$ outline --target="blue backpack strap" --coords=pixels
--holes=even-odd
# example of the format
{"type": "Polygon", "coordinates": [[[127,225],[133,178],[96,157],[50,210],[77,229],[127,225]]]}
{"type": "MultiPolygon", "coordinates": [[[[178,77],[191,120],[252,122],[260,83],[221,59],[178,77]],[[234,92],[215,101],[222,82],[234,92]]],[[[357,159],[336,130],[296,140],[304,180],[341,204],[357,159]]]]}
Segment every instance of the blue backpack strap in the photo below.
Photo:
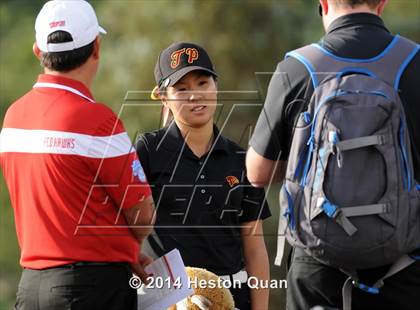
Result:
{"type": "Polygon", "coordinates": [[[400,66],[396,77],[394,83],[394,89],[398,90],[399,88],[399,86],[400,80],[405,70],[409,64],[419,51],[420,49],[420,45],[418,44],[416,44],[412,51],[405,60],[403,64],[400,66]]]}
{"type": "Polygon", "coordinates": [[[320,84],[316,75],[316,71],[315,69],[309,60],[304,56],[299,53],[299,50],[295,50],[297,51],[293,51],[286,53],[285,58],[291,57],[296,59],[304,65],[308,71],[308,72],[310,75],[314,89],[320,84]]]}
{"type": "Polygon", "coordinates": [[[403,37],[396,35],[392,41],[383,52],[373,58],[363,59],[359,59],[345,58],[334,55],[319,44],[311,44],[293,51],[286,54],[286,57],[292,57],[303,63],[310,74],[314,87],[316,87],[326,79],[334,75],[339,77],[348,72],[357,72],[381,79],[398,90],[400,80],[404,71],[420,49],[420,46],[409,40],[403,37]]]}

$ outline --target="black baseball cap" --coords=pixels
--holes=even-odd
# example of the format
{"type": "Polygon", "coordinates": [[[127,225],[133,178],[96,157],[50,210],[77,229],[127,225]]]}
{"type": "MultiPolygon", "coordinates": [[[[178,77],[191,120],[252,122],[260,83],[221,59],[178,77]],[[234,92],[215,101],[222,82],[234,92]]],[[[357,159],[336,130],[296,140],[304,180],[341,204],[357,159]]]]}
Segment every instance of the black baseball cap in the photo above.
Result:
{"type": "Polygon", "coordinates": [[[177,42],[172,44],[161,52],[159,56],[156,64],[154,73],[156,82],[158,88],[173,86],[184,76],[191,71],[200,70],[205,71],[216,77],[217,77],[213,65],[207,52],[201,47],[193,43],[181,42],[177,42]]]}

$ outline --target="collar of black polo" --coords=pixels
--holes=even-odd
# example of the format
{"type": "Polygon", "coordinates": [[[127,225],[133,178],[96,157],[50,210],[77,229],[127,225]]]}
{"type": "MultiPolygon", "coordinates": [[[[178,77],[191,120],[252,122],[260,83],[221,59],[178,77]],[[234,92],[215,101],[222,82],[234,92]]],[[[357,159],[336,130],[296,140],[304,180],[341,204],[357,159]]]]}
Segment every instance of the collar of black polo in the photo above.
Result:
{"type": "MultiPolygon", "coordinates": [[[[184,139],[178,127],[173,120],[168,126],[164,127],[164,131],[160,145],[162,147],[170,151],[177,151],[181,150],[184,144],[184,139]]],[[[219,130],[215,124],[213,125],[214,137],[214,141],[211,150],[213,152],[220,152],[229,153],[228,146],[228,142],[225,137],[221,135],[219,130]]]]}
{"type": "Polygon", "coordinates": [[[328,34],[342,28],[345,28],[353,26],[366,24],[376,26],[381,28],[389,32],[385,25],[383,21],[379,16],[369,13],[351,13],[353,14],[348,14],[340,17],[334,20],[328,28],[327,33],[328,34]]]}

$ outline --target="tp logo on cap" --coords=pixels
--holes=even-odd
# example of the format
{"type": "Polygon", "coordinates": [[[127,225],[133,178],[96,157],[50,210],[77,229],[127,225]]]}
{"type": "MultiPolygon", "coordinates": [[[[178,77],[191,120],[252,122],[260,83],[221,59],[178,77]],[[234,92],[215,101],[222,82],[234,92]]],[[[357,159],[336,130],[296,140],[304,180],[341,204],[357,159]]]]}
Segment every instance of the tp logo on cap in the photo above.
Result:
{"type": "Polygon", "coordinates": [[[217,76],[210,58],[206,51],[200,46],[196,44],[187,42],[175,42],[163,50],[159,56],[155,68],[155,78],[157,87],[169,87],[174,85],[184,76],[190,72],[195,70],[199,70],[207,72],[216,78],[217,76]]]}
{"type": "Polygon", "coordinates": [[[199,56],[199,51],[195,48],[182,48],[182,49],[175,51],[171,54],[171,68],[175,69],[179,66],[181,58],[183,54],[189,55],[187,60],[189,64],[191,64],[196,60],[198,60],[199,56]]]}

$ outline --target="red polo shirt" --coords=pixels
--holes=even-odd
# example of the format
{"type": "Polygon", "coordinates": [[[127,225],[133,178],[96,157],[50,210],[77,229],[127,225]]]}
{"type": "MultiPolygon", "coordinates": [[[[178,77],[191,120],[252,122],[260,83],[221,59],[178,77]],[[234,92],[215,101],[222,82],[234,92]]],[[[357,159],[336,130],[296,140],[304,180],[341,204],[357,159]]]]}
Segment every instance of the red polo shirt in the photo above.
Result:
{"type": "Polygon", "coordinates": [[[88,89],[80,82],[62,77],[49,75],[40,75],[37,83],[31,91],[11,105],[6,114],[0,137],[0,163],[10,194],[11,203],[14,209],[16,227],[18,239],[21,249],[21,265],[26,268],[41,269],[79,261],[116,262],[136,262],[138,255],[138,244],[119,209],[131,207],[151,194],[141,166],[130,140],[121,122],[109,107],[96,103],[88,89]]]}

